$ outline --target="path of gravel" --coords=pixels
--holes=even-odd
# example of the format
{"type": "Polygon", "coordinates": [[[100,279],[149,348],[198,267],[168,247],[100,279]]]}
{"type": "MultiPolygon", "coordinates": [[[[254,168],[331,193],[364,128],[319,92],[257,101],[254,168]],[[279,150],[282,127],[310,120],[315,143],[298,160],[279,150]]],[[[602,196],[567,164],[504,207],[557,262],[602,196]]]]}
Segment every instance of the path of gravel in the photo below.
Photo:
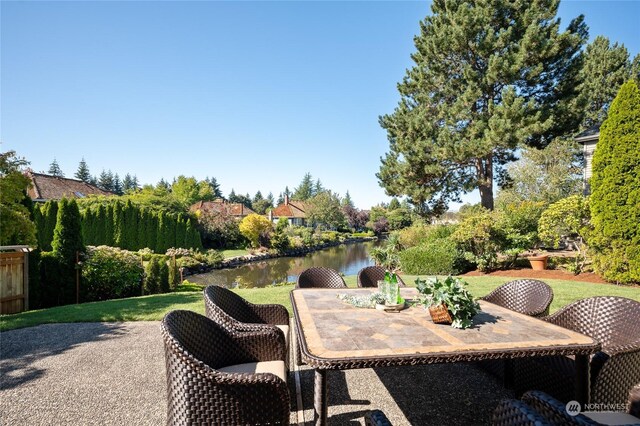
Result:
{"type": "MultiPolygon", "coordinates": [[[[50,324],[0,333],[0,425],[162,425],[165,421],[165,378],[163,346],[158,322],[132,322],[128,323],[88,323],[50,324]]],[[[425,366],[329,372],[330,407],[329,412],[331,424],[346,424],[361,423],[365,411],[376,408],[384,409],[394,425],[423,424],[471,425],[488,423],[492,410],[500,399],[512,396],[491,377],[469,365],[435,365],[425,366]]],[[[292,423],[303,417],[307,424],[312,420],[313,372],[304,366],[300,371],[303,406],[299,416],[293,410],[292,423]]],[[[294,373],[290,373],[290,383],[295,403],[294,373]]]]}

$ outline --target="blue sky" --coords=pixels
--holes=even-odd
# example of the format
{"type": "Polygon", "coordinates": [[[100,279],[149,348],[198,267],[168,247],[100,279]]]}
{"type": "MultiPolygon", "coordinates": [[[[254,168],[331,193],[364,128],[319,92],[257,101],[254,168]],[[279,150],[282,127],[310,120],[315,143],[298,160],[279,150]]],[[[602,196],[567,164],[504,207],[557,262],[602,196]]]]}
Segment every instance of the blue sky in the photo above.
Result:
{"type": "MultiPolygon", "coordinates": [[[[430,10],[426,2],[1,2],[1,150],[14,150],[29,160],[34,171],[47,170],[54,156],[67,176],[71,178],[83,156],[94,175],[108,168],[122,176],[128,172],[137,175],[141,183],[155,183],[162,177],[168,180],[181,174],[199,178],[216,177],[226,195],[233,188],[238,193],[272,192],[276,196],[287,186],[294,188],[308,171],[327,187],[343,195],[348,190],[357,206],[364,209],[388,199],[374,177],[379,168],[379,159],[388,149],[386,134],[378,125],[378,116],[392,111],[400,99],[395,86],[409,66],[419,22],[430,10]]],[[[632,56],[640,52],[640,2],[592,1],[563,1],[560,10],[563,26],[580,13],[585,14],[591,37],[602,34],[625,45],[632,56]]],[[[478,201],[478,194],[469,194],[464,201],[478,201]]]]}

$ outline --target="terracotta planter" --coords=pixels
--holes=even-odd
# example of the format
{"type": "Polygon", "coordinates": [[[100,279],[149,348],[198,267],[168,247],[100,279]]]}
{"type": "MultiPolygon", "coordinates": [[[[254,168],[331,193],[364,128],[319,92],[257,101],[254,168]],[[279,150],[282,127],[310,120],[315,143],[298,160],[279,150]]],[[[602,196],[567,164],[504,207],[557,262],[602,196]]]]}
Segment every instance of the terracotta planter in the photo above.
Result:
{"type": "Polygon", "coordinates": [[[533,270],[545,270],[547,265],[548,257],[548,255],[541,255],[539,256],[533,256],[528,258],[529,261],[533,270]]]}

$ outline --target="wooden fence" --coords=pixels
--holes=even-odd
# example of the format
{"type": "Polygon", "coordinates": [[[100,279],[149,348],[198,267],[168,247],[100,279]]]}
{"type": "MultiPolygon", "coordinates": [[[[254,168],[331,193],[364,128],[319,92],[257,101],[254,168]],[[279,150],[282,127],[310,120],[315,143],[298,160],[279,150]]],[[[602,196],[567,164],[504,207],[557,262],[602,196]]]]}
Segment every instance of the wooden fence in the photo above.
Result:
{"type": "Polygon", "coordinates": [[[0,249],[5,250],[10,249],[18,251],[8,252],[0,252],[0,314],[10,314],[17,313],[28,310],[28,285],[29,281],[28,276],[28,248],[25,246],[2,246],[0,249]]]}

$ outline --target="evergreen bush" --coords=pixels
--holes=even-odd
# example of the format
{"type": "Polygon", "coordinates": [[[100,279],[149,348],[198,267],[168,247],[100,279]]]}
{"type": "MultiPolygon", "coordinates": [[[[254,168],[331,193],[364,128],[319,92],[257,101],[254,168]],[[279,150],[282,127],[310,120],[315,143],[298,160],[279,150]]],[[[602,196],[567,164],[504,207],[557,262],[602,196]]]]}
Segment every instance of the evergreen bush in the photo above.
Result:
{"type": "Polygon", "coordinates": [[[160,293],[166,293],[171,291],[171,285],[169,281],[169,268],[167,262],[166,257],[163,256],[162,258],[159,258],[159,289],[160,293]]]}
{"type": "Polygon", "coordinates": [[[611,105],[606,119],[600,129],[600,135],[593,158],[592,168],[590,209],[594,228],[590,243],[595,250],[594,267],[605,279],[619,283],[640,283],[640,118],[640,91],[637,84],[633,79],[623,84],[611,105]]]}
{"type": "Polygon", "coordinates": [[[160,261],[158,256],[152,256],[146,265],[145,270],[144,286],[144,290],[145,294],[155,294],[159,292],[161,287],[160,266],[160,261]]]}
{"type": "Polygon", "coordinates": [[[468,266],[463,254],[458,248],[455,242],[447,238],[439,238],[430,240],[419,246],[414,247],[401,251],[399,255],[401,269],[405,274],[420,275],[456,275],[465,271],[468,266]]]}

